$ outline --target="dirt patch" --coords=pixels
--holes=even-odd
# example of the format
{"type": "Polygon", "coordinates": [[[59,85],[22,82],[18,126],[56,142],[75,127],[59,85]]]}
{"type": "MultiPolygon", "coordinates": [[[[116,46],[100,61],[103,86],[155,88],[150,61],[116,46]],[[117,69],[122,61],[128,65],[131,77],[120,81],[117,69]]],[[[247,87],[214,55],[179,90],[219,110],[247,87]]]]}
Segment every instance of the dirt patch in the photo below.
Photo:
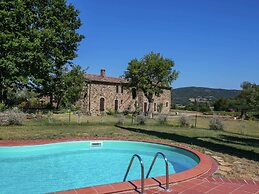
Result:
{"type": "Polygon", "coordinates": [[[199,148],[197,147],[196,149],[212,157],[218,162],[219,167],[218,171],[212,176],[219,177],[231,178],[240,179],[252,179],[258,181],[259,181],[259,162],[257,161],[250,160],[229,155],[211,151],[212,150],[204,150],[204,148],[199,148]]]}

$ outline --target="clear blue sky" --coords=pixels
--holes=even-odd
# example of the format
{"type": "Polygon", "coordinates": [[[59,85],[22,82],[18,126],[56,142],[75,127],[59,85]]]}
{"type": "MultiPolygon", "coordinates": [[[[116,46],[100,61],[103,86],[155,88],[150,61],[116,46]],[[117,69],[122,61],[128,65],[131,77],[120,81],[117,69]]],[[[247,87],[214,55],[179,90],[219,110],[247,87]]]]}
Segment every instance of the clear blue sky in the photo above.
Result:
{"type": "Polygon", "coordinates": [[[180,71],[179,78],[171,85],[175,88],[189,86],[200,86],[220,88],[239,89],[241,81],[249,81],[259,84],[259,0],[68,0],[68,3],[72,3],[80,12],[80,17],[83,25],[79,31],[87,37],[81,43],[78,52],[78,57],[73,61],[84,68],[89,67],[87,72],[98,74],[101,68],[105,68],[107,75],[114,76],[118,76],[122,75],[131,59],[143,57],[147,53],[152,51],[161,53],[162,55],[175,61],[175,69],[180,71]]]}

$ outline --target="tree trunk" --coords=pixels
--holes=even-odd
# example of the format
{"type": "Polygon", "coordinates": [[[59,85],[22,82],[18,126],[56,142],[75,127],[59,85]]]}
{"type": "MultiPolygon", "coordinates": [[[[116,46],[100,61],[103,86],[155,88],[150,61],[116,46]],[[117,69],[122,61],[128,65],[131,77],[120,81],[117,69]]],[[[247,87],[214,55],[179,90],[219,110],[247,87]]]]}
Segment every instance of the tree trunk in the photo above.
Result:
{"type": "Polygon", "coordinates": [[[62,98],[61,97],[57,100],[56,109],[60,109],[59,108],[62,98]]]}
{"type": "Polygon", "coordinates": [[[246,113],[247,111],[243,109],[241,111],[240,119],[244,120],[247,116],[246,113]]]}
{"type": "Polygon", "coordinates": [[[3,104],[7,105],[8,103],[7,94],[7,90],[3,89],[2,88],[1,95],[1,100],[3,104]]]}
{"type": "Polygon", "coordinates": [[[152,98],[150,101],[149,99],[148,112],[148,118],[153,118],[153,104],[154,100],[152,98]]]}
{"type": "Polygon", "coordinates": [[[0,103],[4,103],[3,98],[3,89],[1,83],[0,85],[0,103]]]}

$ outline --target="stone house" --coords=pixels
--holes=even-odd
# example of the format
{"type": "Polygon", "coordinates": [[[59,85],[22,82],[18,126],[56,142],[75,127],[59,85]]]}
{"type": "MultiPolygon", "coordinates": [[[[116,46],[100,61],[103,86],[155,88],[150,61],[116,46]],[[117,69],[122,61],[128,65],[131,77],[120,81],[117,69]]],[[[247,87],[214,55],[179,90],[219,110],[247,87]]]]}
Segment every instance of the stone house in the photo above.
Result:
{"type": "MultiPolygon", "coordinates": [[[[148,100],[144,95],[142,91],[137,91],[133,88],[127,87],[128,81],[122,78],[107,77],[104,69],[101,69],[100,75],[90,74],[85,74],[86,84],[81,100],[79,101],[80,105],[82,111],[91,115],[97,115],[103,112],[113,111],[122,112],[127,111],[131,112],[134,111],[137,106],[139,110],[143,112],[148,112],[148,100]]],[[[158,97],[155,97],[154,102],[154,108],[153,106],[154,113],[157,113],[162,106],[161,113],[169,113],[171,105],[171,88],[163,89],[163,93],[158,97]]]]}

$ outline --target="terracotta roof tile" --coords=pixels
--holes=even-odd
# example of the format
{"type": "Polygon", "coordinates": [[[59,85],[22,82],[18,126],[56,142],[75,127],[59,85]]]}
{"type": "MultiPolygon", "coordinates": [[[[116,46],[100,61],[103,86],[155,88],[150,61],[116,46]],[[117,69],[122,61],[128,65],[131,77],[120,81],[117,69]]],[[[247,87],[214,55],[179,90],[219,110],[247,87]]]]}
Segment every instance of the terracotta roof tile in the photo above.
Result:
{"type": "Polygon", "coordinates": [[[89,81],[99,82],[112,83],[128,83],[128,81],[122,78],[109,77],[105,76],[103,77],[99,75],[91,74],[85,74],[84,77],[89,81]]]}

